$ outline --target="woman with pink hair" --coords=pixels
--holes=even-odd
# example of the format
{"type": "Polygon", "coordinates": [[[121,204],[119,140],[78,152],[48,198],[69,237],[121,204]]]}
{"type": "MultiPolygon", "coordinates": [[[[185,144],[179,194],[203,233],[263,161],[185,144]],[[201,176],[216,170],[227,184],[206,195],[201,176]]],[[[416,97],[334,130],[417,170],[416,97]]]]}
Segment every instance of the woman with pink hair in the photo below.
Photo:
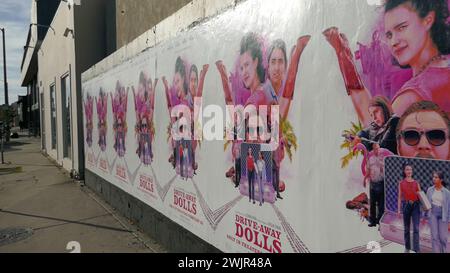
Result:
{"type": "MultiPolygon", "coordinates": [[[[200,77],[198,77],[198,71],[195,65],[190,66],[180,57],[178,57],[175,64],[175,72],[173,80],[173,84],[170,88],[166,77],[162,78],[165,90],[167,106],[170,116],[172,113],[173,108],[179,105],[184,105],[189,107],[190,116],[186,117],[191,126],[190,130],[188,132],[184,131],[182,125],[178,128],[180,133],[184,136],[186,134],[190,136],[187,141],[191,141],[192,146],[190,157],[190,164],[195,173],[198,166],[195,161],[195,151],[198,143],[194,138],[195,122],[199,117],[194,116],[194,108],[197,101],[196,98],[201,98],[203,94],[204,81],[209,67],[209,65],[205,64],[200,73],[200,77]]],[[[174,117],[171,116],[168,130],[169,136],[173,153],[169,159],[175,169],[177,162],[177,144],[174,138],[172,130],[173,124],[176,124],[180,120],[182,116],[174,117]]],[[[201,107],[201,105],[197,105],[197,107],[201,107]]],[[[188,149],[184,152],[188,153],[188,149]]]]}

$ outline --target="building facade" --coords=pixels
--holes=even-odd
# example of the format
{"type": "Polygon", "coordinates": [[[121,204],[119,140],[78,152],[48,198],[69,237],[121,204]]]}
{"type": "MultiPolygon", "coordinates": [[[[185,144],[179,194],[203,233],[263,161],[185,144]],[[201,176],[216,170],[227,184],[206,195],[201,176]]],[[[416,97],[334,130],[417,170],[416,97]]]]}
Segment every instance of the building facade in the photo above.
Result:
{"type": "MultiPolygon", "coordinates": [[[[145,222],[167,231],[167,238],[182,234],[192,242],[189,246],[180,241],[167,248],[175,251],[194,251],[209,252],[218,250],[210,245],[145,204],[138,204],[136,199],[125,192],[115,188],[106,181],[99,180],[90,172],[85,170],[82,94],[82,75],[95,76],[103,70],[107,70],[164,40],[176,36],[179,31],[191,25],[235,4],[233,0],[221,1],[215,0],[210,2],[181,0],[156,1],[96,0],[82,0],[77,6],[64,1],[32,0],[33,4],[30,29],[25,49],[22,67],[22,85],[28,87],[32,100],[28,102],[35,106],[35,98],[38,102],[39,123],[42,142],[42,151],[57,162],[61,166],[75,176],[85,180],[87,185],[96,191],[109,203],[130,218],[145,222]],[[53,13],[44,13],[40,8],[57,3],[53,13]],[[142,218],[138,219],[128,214],[142,210],[142,218]],[[41,30],[46,33],[39,34],[41,30]]],[[[144,231],[156,236],[150,228],[141,225],[144,231]]],[[[169,242],[161,240],[166,246],[169,242]]]]}
{"type": "Polygon", "coordinates": [[[59,3],[57,1],[45,0],[40,1],[32,1],[31,18],[26,44],[24,47],[24,53],[21,65],[22,74],[21,75],[21,83],[23,87],[27,87],[27,95],[19,98],[21,103],[20,115],[21,129],[25,128],[29,129],[30,135],[37,136],[41,135],[40,125],[41,121],[39,106],[39,94],[37,81],[38,73],[38,53],[43,40],[49,30],[51,31],[50,24],[54,16],[59,3]]]}
{"type": "Polygon", "coordinates": [[[33,0],[31,21],[22,68],[22,85],[28,87],[28,103],[30,107],[30,115],[28,119],[31,129],[40,123],[40,133],[42,137],[42,150],[52,158],[65,169],[78,177],[82,178],[84,174],[83,133],[81,115],[81,73],[92,65],[106,57],[110,53],[115,50],[115,36],[109,36],[106,25],[115,25],[115,19],[107,16],[108,5],[110,1],[104,0],[83,1],[82,5],[73,4],[63,1],[39,1],[33,0]],[[54,14],[47,11],[54,7],[54,14]],[[41,33],[41,29],[47,30],[41,33]]]}
{"type": "Polygon", "coordinates": [[[81,110],[81,74],[88,69],[121,47],[124,47],[190,2],[186,0],[154,1],[99,0],[81,1],[73,3],[65,1],[43,0],[32,0],[31,19],[21,67],[22,73],[22,86],[27,87],[27,96],[22,99],[22,105],[27,107],[22,112],[23,128],[28,128],[31,135],[42,137],[41,149],[65,169],[84,176],[83,132],[81,110]]]}
{"type": "Polygon", "coordinates": [[[117,41],[118,49],[128,44],[145,32],[157,25],[161,21],[170,16],[189,3],[193,1],[189,0],[170,0],[166,1],[154,0],[138,1],[120,0],[116,0],[116,25],[117,41]]]}

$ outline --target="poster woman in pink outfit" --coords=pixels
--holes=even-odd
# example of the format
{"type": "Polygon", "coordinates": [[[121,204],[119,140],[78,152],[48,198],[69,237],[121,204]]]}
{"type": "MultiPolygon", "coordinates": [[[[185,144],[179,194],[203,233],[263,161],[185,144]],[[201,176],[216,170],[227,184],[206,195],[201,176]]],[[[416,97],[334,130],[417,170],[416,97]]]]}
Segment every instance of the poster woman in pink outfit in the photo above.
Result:
{"type": "MultiPolygon", "coordinates": [[[[162,78],[165,89],[167,105],[170,114],[174,106],[181,105],[189,106],[190,112],[190,117],[187,119],[191,121],[195,120],[194,114],[195,98],[202,98],[204,82],[209,65],[204,65],[200,73],[200,77],[199,80],[196,72],[195,74],[196,68],[192,70],[181,57],[178,57],[175,66],[175,73],[172,87],[170,87],[166,77],[162,78]]],[[[177,155],[177,144],[173,137],[171,129],[173,124],[177,122],[178,118],[171,117],[169,128],[169,138],[173,151],[173,155],[168,159],[175,167],[177,163],[177,158],[179,161],[179,155],[177,155]]],[[[192,138],[187,141],[192,141],[191,146],[192,168],[195,172],[197,165],[194,160],[195,156],[194,155],[197,143],[193,138],[194,134],[193,135],[194,129],[192,125],[189,134],[192,138]]],[[[180,128],[180,133],[183,131],[180,128]]]]}
{"type": "MultiPolygon", "coordinates": [[[[256,33],[250,32],[243,37],[240,43],[240,54],[238,60],[238,68],[239,72],[231,74],[229,79],[226,67],[221,60],[217,61],[216,65],[221,77],[225,99],[227,105],[241,106],[254,105],[258,111],[259,105],[269,105],[265,93],[263,84],[266,78],[266,72],[263,63],[263,53],[261,47],[261,39],[256,33]]],[[[249,141],[248,136],[249,134],[247,126],[247,122],[243,120],[237,114],[238,122],[237,127],[244,130],[245,140],[249,141]]],[[[241,141],[237,140],[232,142],[232,151],[236,150],[233,146],[241,144],[241,141]]],[[[235,176],[235,171],[233,167],[227,172],[227,176],[232,176],[232,171],[235,176]]],[[[233,162],[237,158],[233,152],[233,162]]],[[[242,132],[235,132],[241,136],[242,132]]]]}
{"type": "MultiPolygon", "coordinates": [[[[280,105],[280,118],[286,121],[294,91],[300,57],[310,38],[309,36],[300,37],[297,41],[297,45],[293,49],[289,65],[287,65],[287,56],[284,42],[275,43],[271,48],[270,56],[276,57],[273,64],[268,64],[269,70],[264,67],[265,58],[262,46],[263,42],[261,37],[251,31],[242,38],[240,46],[240,55],[238,61],[239,72],[232,73],[228,75],[226,68],[222,61],[217,61],[216,65],[221,77],[226,105],[243,106],[254,105],[258,111],[259,106],[266,105],[280,105]]],[[[249,133],[248,128],[245,128],[245,138],[246,142],[255,142],[248,139],[249,133]]],[[[232,143],[232,152],[235,145],[241,145],[241,141],[235,139],[232,143]]],[[[226,173],[227,177],[232,177],[236,170],[231,169],[226,173]]],[[[278,154],[283,154],[280,150],[284,149],[282,145],[279,145],[278,154]]],[[[238,120],[238,126],[245,123],[238,120]]],[[[236,156],[233,152],[233,161],[236,161],[236,156]]],[[[280,163],[282,159],[280,155],[278,159],[280,163]]],[[[282,144],[281,138],[279,143],[282,144]]]]}
{"type": "Polygon", "coordinates": [[[186,96],[188,92],[188,87],[186,71],[186,67],[184,62],[179,56],[176,61],[175,68],[175,72],[171,88],[165,76],[161,77],[165,88],[166,100],[170,118],[170,123],[168,129],[168,140],[171,144],[173,151],[173,155],[169,159],[169,163],[170,161],[175,169],[177,164],[181,158],[179,158],[178,147],[179,145],[172,134],[172,126],[178,119],[171,116],[172,110],[175,106],[182,104],[188,106],[188,101],[186,100],[186,96]]]}
{"type": "Polygon", "coordinates": [[[137,138],[138,146],[136,153],[144,165],[150,165],[153,159],[152,146],[152,141],[154,134],[153,118],[155,90],[158,80],[156,79],[154,83],[141,71],[139,79],[138,92],[132,87],[134,97],[136,117],[136,123],[135,130],[137,138]]]}
{"type": "Polygon", "coordinates": [[[84,107],[86,123],[86,142],[89,148],[90,146],[91,148],[93,141],[92,137],[93,131],[93,108],[94,100],[88,91],[86,98],[84,102],[84,107]]]}
{"type": "Polygon", "coordinates": [[[111,92],[112,107],[113,111],[114,123],[113,129],[114,127],[115,137],[114,148],[120,158],[125,156],[126,148],[125,142],[127,131],[127,122],[126,117],[127,109],[128,89],[127,92],[118,80],[116,86],[116,91],[114,95],[111,92]]]}
{"type": "Polygon", "coordinates": [[[107,111],[108,97],[105,91],[101,88],[100,89],[99,96],[95,98],[96,106],[97,110],[98,122],[97,126],[99,135],[98,144],[102,152],[106,152],[106,145],[107,123],[107,111]]]}
{"type": "Polygon", "coordinates": [[[261,105],[267,105],[263,84],[265,80],[265,69],[263,65],[263,55],[260,42],[260,38],[256,33],[250,32],[243,37],[240,44],[239,69],[239,78],[241,79],[244,86],[249,92],[249,94],[237,94],[236,90],[233,91],[228,80],[228,75],[225,67],[222,61],[215,62],[221,77],[225,96],[226,105],[241,105],[246,106],[252,104],[258,108],[261,105]]]}
{"type": "MultiPolygon", "coordinates": [[[[401,116],[409,106],[415,102],[426,100],[436,102],[445,112],[450,113],[450,63],[448,57],[450,53],[450,35],[448,0],[387,0],[384,9],[384,22],[385,40],[394,59],[402,67],[410,67],[414,76],[402,86],[391,99],[394,112],[397,116],[401,116]]],[[[364,85],[355,66],[352,53],[349,47],[346,37],[335,26],[324,31],[324,35],[336,51],[348,94],[351,98],[356,111],[365,128],[370,124],[370,116],[368,110],[369,104],[372,94],[364,85]]]]}
{"type": "MultiPolygon", "coordinates": [[[[196,65],[191,65],[189,76],[189,89],[188,98],[189,106],[191,109],[191,123],[192,135],[196,135],[193,133],[197,130],[198,134],[201,134],[202,128],[196,128],[197,123],[196,122],[200,116],[194,116],[195,111],[194,110],[195,106],[202,107],[201,103],[196,99],[201,99],[203,94],[203,90],[205,78],[209,68],[209,64],[205,64],[200,72],[200,79],[198,73],[198,69],[196,65]]],[[[195,175],[198,165],[195,160],[195,155],[196,149],[199,143],[199,140],[192,139],[192,146],[191,163],[195,175]]]]}

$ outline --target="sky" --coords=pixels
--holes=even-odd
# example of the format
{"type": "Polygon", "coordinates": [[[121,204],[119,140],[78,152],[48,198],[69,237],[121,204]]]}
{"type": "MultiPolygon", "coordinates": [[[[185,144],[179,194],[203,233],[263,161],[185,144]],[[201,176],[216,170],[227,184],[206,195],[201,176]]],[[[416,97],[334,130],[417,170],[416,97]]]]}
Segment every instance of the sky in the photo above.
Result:
{"type": "MultiPolygon", "coordinates": [[[[21,73],[20,68],[28,33],[29,26],[31,19],[31,6],[32,0],[0,0],[0,28],[5,28],[6,51],[7,71],[9,98],[9,102],[10,104],[18,100],[18,95],[26,95],[26,88],[20,86],[21,73]]],[[[4,90],[3,67],[3,47],[0,33],[0,105],[4,105],[4,90]]]]}

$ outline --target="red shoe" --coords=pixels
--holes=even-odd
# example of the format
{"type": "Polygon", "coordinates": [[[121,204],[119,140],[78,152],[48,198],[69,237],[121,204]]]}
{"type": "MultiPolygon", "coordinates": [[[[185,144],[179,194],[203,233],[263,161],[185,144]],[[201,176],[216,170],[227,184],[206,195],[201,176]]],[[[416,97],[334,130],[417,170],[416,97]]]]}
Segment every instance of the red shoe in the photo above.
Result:
{"type": "Polygon", "coordinates": [[[231,167],[226,173],[226,177],[229,178],[234,177],[235,173],[235,171],[234,167],[231,167]]]}
{"type": "Polygon", "coordinates": [[[280,193],[285,191],[286,190],[286,186],[283,180],[282,182],[280,179],[279,186],[279,191],[280,193]]]}
{"type": "Polygon", "coordinates": [[[361,193],[361,194],[354,198],[352,201],[358,202],[364,204],[369,204],[369,199],[366,193],[361,193]]]}
{"type": "Polygon", "coordinates": [[[346,206],[346,208],[352,210],[356,209],[360,209],[362,208],[362,204],[359,202],[351,201],[347,201],[346,206]]]}
{"type": "Polygon", "coordinates": [[[361,193],[361,194],[357,196],[352,200],[351,200],[346,203],[346,207],[349,209],[361,209],[365,208],[365,204],[366,206],[369,202],[369,200],[366,193],[361,193]]]}

